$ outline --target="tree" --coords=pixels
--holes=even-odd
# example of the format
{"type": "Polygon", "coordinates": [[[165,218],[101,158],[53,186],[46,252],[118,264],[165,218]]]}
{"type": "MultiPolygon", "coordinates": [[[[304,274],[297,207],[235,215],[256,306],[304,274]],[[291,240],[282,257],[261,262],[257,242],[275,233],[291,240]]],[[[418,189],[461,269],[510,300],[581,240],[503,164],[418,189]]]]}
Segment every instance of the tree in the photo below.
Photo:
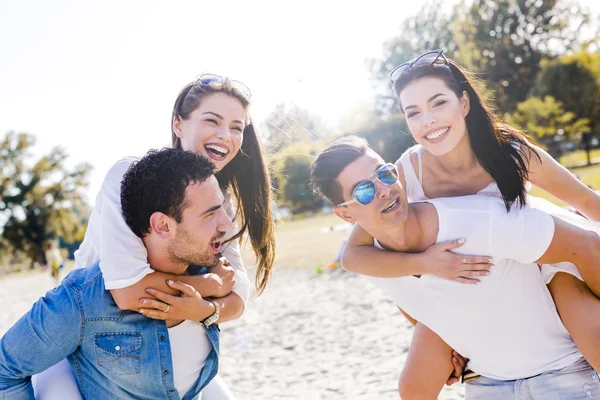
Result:
{"type": "Polygon", "coordinates": [[[323,147],[323,143],[314,144],[302,142],[296,142],[280,150],[280,152],[272,157],[274,186],[278,188],[278,201],[295,213],[316,209],[320,207],[322,203],[321,197],[312,192],[310,185],[310,167],[318,151],[323,147]]]}
{"type": "Polygon", "coordinates": [[[266,130],[268,134],[268,141],[267,148],[268,152],[273,154],[278,152],[283,148],[293,143],[300,142],[314,142],[320,140],[324,137],[329,136],[329,130],[318,116],[311,114],[310,111],[299,107],[293,104],[289,105],[279,104],[273,112],[266,118],[266,130]]]}
{"type": "MultiPolygon", "coordinates": [[[[532,97],[518,104],[516,112],[506,118],[509,123],[514,126],[522,129],[535,137],[537,140],[549,143],[554,139],[564,135],[570,141],[574,141],[576,135],[590,131],[590,120],[583,118],[578,118],[575,113],[565,111],[562,103],[550,96],[546,96],[542,99],[536,97],[532,97]]],[[[560,152],[553,155],[560,155],[560,152]]]]}
{"type": "Polygon", "coordinates": [[[410,133],[403,114],[394,114],[386,117],[371,120],[364,126],[358,129],[359,135],[363,136],[369,143],[372,148],[385,160],[389,162],[395,162],[406,149],[415,144],[415,141],[410,133]]]}
{"type": "Polygon", "coordinates": [[[564,56],[554,60],[542,63],[542,69],[538,75],[533,93],[538,96],[551,96],[562,102],[565,110],[575,113],[579,118],[588,118],[592,130],[596,131],[600,130],[600,52],[594,53],[583,51],[570,55],[564,56]]]}
{"type": "Polygon", "coordinates": [[[9,131],[0,142],[0,212],[4,223],[1,231],[2,239],[17,251],[25,252],[34,261],[39,261],[46,241],[60,236],[67,241],[73,241],[76,235],[80,234],[82,217],[76,210],[87,210],[81,190],[88,186],[87,178],[92,166],[86,163],[81,164],[70,170],[65,167],[65,162],[68,157],[64,149],[57,147],[31,165],[31,151],[36,139],[28,133],[15,134],[9,131]]]}
{"type": "Polygon", "coordinates": [[[383,56],[372,63],[373,76],[379,89],[378,108],[386,113],[393,98],[386,75],[393,67],[411,59],[427,50],[441,48],[453,59],[466,68],[479,74],[493,91],[497,106],[502,112],[512,112],[517,103],[525,100],[533,87],[542,59],[551,58],[566,51],[581,48],[589,42],[578,36],[583,28],[591,28],[590,12],[565,0],[462,0],[446,16],[439,2],[427,3],[416,16],[410,17],[405,21],[398,37],[386,43],[383,56]]]}

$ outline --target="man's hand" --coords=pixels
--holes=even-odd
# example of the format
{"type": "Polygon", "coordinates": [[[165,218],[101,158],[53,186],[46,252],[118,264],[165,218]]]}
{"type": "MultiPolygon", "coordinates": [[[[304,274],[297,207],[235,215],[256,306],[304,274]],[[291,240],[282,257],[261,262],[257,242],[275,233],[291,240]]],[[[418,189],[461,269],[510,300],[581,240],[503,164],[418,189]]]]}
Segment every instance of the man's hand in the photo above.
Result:
{"type": "Polygon", "coordinates": [[[441,278],[467,284],[475,284],[481,281],[476,278],[489,275],[490,269],[493,265],[494,260],[489,257],[483,256],[472,256],[453,253],[452,250],[462,246],[465,242],[463,238],[439,243],[432,245],[423,253],[427,256],[426,267],[427,273],[437,276],[441,278]]]}
{"type": "Polygon", "coordinates": [[[232,290],[235,283],[234,274],[234,269],[231,267],[229,262],[226,258],[222,257],[216,267],[209,268],[209,272],[205,275],[207,279],[210,279],[211,283],[211,288],[215,287],[207,297],[214,297],[218,298],[227,296],[232,290]]]}
{"type": "Polygon", "coordinates": [[[459,382],[464,370],[468,360],[463,357],[455,351],[453,349],[452,356],[452,362],[454,366],[454,370],[450,376],[446,383],[447,386],[450,386],[454,384],[459,382]]]}
{"type": "Polygon", "coordinates": [[[167,284],[174,289],[178,290],[182,293],[181,296],[175,296],[150,288],[145,290],[155,298],[145,298],[141,299],[139,312],[144,315],[150,318],[164,320],[188,320],[203,321],[215,312],[215,306],[210,302],[203,299],[198,291],[191,286],[178,281],[168,280],[167,284]]]}

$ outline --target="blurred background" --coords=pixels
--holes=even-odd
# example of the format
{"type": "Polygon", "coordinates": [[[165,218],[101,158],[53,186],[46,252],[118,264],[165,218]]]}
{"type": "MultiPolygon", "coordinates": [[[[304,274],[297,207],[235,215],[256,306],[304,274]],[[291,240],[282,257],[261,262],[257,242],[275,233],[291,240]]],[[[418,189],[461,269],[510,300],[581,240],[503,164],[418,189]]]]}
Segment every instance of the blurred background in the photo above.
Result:
{"type": "MultiPolygon", "coordinates": [[[[387,76],[392,68],[428,50],[442,48],[447,56],[480,76],[484,91],[506,122],[522,129],[590,187],[600,190],[600,4],[594,0],[453,0],[425,2],[384,0],[361,2],[307,0],[300,2],[252,1],[171,1],[143,0],[69,1],[0,1],[0,250],[0,274],[22,277],[0,279],[0,286],[33,285],[10,293],[0,290],[6,305],[15,305],[14,296],[23,296],[24,308],[16,308],[0,325],[1,333],[45,290],[57,283],[50,280],[51,264],[60,258],[62,276],[69,269],[73,253],[83,238],[88,217],[107,169],[122,156],[142,156],[148,149],[169,146],[171,109],[178,91],[201,72],[212,72],[244,82],[252,91],[252,116],[264,137],[272,167],[278,240],[276,264],[279,272],[298,267],[310,272],[306,280],[338,271],[337,255],[349,229],[331,214],[331,208],[308,188],[308,168],[315,154],[334,138],[348,134],[362,135],[387,161],[394,161],[413,143],[403,115],[399,113],[387,76]],[[34,281],[39,274],[48,280],[34,281]]],[[[533,194],[564,204],[534,187],[533,194]]],[[[396,382],[387,382],[388,396],[396,382]]],[[[249,251],[246,264],[255,264],[249,251]]],[[[245,322],[252,325],[253,313],[245,322]]]]}

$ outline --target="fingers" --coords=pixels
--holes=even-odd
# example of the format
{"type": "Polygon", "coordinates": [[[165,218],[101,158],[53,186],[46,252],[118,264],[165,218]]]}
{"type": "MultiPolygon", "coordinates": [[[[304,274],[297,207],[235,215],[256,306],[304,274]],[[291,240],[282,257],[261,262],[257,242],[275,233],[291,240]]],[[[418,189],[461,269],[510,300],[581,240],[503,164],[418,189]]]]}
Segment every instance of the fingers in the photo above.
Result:
{"type": "Polygon", "coordinates": [[[148,293],[165,303],[168,304],[175,304],[179,301],[180,297],[171,295],[152,288],[147,288],[146,291],[148,293]]]}
{"type": "Polygon", "coordinates": [[[167,313],[153,309],[147,308],[141,308],[140,310],[139,308],[139,313],[147,317],[154,319],[160,320],[164,320],[168,319],[168,313],[167,313]]]}
{"type": "Polygon", "coordinates": [[[476,284],[480,282],[480,280],[471,278],[457,277],[454,280],[454,281],[465,284],[476,284]]]}
{"type": "Polygon", "coordinates": [[[464,238],[460,238],[460,239],[445,241],[437,244],[436,246],[442,247],[443,249],[447,250],[451,250],[460,247],[465,243],[465,239],[464,238]]]}
{"type": "Polygon", "coordinates": [[[169,286],[175,289],[180,291],[185,295],[189,297],[194,297],[199,294],[195,288],[189,285],[179,281],[169,280],[168,279],[167,283],[169,286]]]}
{"type": "Polygon", "coordinates": [[[170,306],[168,304],[158,300],[146,298],[142,298],[140,302],[142,308],[153,309],[164,312],[168,312],[170,306]]]}
{"type": "Polygon", "coordinates": [[[467,363],[468,359],[465,358],[455,351],[453,351],[453,357],[457,359],[463,371],[467,363]]]}
{"type": "Polygon", "coordinates": [[[447,386],[450,386],[459,382],[459,379],[453,376],[451,377],[450,377],[446,383],[447,386]]]}
{"type": "Polygon", "coordinates": [[[457,254],[455,258],[457,263],[472,265],[478,265],[487,266],[488,270],[492,265],[494,265],[495,260],[493,258],[485,256],[481,256],[461,255],[457,254]]]}
{"type": "Polygon", "coordinates": [[[229,261],[225,257],[221,257],[219,260],[223,265],[227,266],[231,265],[229,261]]]}
{"type": "Polygon", "coordinates": [[[473,271],[469,270],[464,270],[466,271],[460,271],[459,273],[461,277],[468,278],[474,278],[488,276],[490,275],[490,271],[484,270],[477,270],[473,271]]]}

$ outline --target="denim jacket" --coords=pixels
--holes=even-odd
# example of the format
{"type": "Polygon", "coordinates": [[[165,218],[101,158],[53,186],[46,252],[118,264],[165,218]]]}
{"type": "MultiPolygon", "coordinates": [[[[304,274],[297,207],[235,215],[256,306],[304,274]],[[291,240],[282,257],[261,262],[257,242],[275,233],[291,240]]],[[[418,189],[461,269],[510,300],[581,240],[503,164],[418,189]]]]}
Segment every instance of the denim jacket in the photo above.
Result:
{"type": "MultiPolygon", "coordinates": [[[[174,385],[172,360],[167,326],[164,321],[151,319],[132,311],[122,311],[115,304],[109,291],[105,290],[101,272],[97,264],[92,267],[72,271],[59,286],[38,300],[33,306],[0,340],[0,400],[34,399],[30,377],[67,358],[75,374],[81,394],[88,399],[179,399],[179,394],[174,385]]],[[[213,347],[196,382],[186,394],[184,400],[193,400],[217,373],[219,346],[219,328],[212,324],[206,331],[213,347]]]]}

